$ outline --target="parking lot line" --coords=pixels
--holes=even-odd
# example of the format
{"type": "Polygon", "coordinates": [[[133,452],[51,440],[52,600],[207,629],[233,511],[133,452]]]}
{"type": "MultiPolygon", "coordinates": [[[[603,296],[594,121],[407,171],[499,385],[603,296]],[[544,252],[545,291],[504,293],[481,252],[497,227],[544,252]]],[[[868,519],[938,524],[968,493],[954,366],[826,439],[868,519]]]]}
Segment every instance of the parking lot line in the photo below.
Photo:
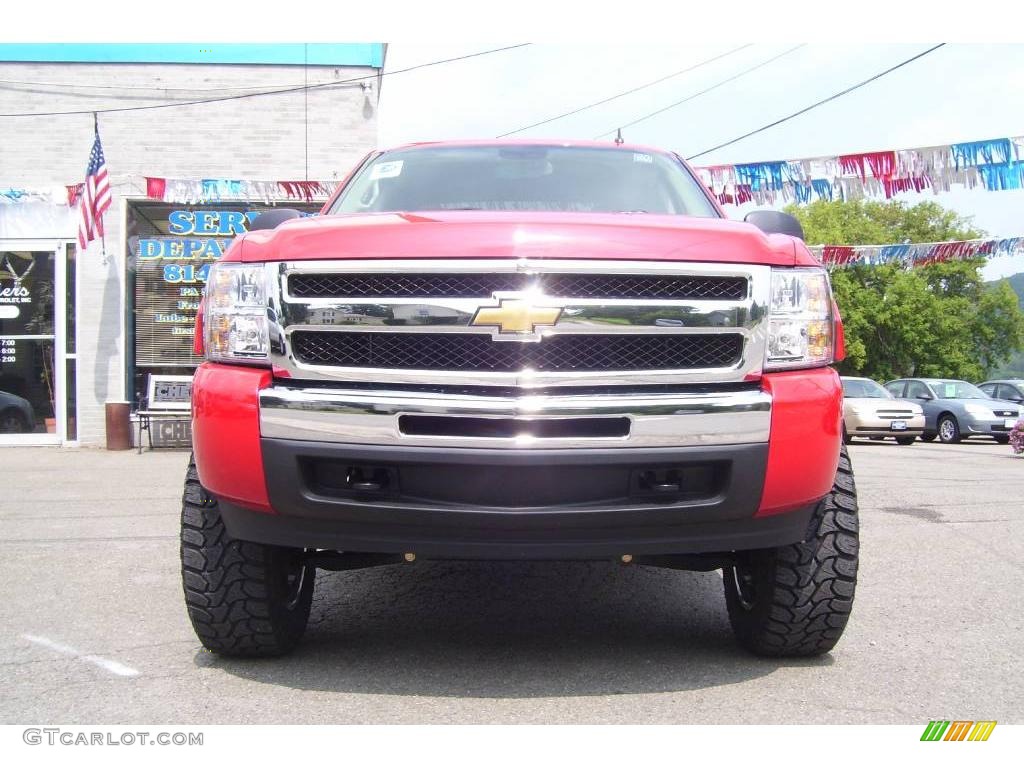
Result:
{"type": "Polygon", "coordinates": [[[131,677],[139,675],[138,671],[128,666],[116,661],[93,655],[81,653],[76,649],[41,636],[26,634],[20,636],[26,640],[45,647],[56,652],[90,663],[118,676],[131,677]]]}

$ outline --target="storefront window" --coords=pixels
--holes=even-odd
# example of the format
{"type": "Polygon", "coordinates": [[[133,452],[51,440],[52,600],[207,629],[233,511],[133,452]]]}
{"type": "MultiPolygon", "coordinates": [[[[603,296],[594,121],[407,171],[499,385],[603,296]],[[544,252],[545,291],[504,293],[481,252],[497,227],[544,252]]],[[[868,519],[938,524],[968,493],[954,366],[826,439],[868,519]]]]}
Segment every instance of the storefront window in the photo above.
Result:
{"type": "MultiPolygon", "coordinates": [[[[127,291],[128,304],[129,354],[127,392],[133,395],[136,407],[146,393],[148,376],[189,374],[203,361],[191,352],[195,317],[204,289],[209,266],[220,258],[236,236],[247,231],[250,223],[267,206],[244,203],[213,203],[190,205],[138,201],[129,204],[126,230],[128,262],[127,291]]],[[[288,203],[286,207],[296,208],[310,214],[320,209],[320,204],[288,203]]]]}
{"type": "Polygon", "coordinates": [[[55,395],[56,388],[54,317],[55,283],[55,254],[51,251],[0,251],[0,434],[51,433],[56,431],[55,395]]]}
{"type": "Polygon", "coordinates": [[[65,283],[66,321],[65,352],[71,356],[76,353],[76,318],[77,314],[76,305],[76,282],[77,252],[74,244],[67,244],[65,248],[65,268],[66,279],[65,283]]]}

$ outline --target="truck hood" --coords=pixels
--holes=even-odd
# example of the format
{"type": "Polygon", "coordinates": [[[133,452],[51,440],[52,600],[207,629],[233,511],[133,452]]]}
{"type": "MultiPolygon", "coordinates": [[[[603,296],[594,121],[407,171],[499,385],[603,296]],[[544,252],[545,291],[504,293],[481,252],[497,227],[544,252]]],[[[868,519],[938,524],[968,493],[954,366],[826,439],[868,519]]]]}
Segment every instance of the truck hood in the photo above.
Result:
{"type": "Polygon", "coordinates": [[[752,225],[725,219],[643,214],[612,214],[457,211],[449,212],[322,215],[285,222],[274,230],[257,230],[240,237],[225,258],[250,262],[334,259],[430,259],[453,258],[496,259],[598,259],[742,263],[782,266],[813,265],[818,263],[799,241],[785,235],[766,235],[752,225]]]}

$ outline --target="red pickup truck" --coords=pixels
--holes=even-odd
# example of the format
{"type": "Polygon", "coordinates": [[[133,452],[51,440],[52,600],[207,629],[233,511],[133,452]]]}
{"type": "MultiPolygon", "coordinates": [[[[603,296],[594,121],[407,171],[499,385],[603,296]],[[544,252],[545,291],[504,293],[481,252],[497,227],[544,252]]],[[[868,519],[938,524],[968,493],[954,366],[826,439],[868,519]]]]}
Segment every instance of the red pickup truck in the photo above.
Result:
{"type": "Polygon", "coordinates": [[[773,211],[731,222],[678,155],[650,148],[593,143],[487,141],[419,144],[370,154],[315,217],[281,210],[263,214],[210,271],[196,335],[196,350],[205,356],[193,384],[193,457],[185,482],[181,551],[185,598],[194,629],[206,649],[228,656],[278,656],[296,647],[307,625],[316,569],[344,570],[425,559],[608,559],[626,564],[722,571],[728,614],[739,644],[758,655],[799,656],[825,653],[838,642],[852,609],[858,558],[857,504],[852,468],[841,439],[842,387],[830,364],[842,357],[842,328],[826,272],[805,247],[797,220],[773,211]]]}

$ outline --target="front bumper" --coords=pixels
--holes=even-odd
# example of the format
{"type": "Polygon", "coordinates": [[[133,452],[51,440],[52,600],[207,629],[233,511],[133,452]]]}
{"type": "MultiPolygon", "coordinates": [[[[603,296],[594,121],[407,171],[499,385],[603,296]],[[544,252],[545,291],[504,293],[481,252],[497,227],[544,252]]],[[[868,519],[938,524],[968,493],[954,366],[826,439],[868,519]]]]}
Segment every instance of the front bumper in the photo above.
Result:
{"type": "Polygon", "coordinates": [[[260,433],[264,438],[350,444],[469,448],[639,448],[768,443],[772,398],[755,385],[743,384],[717,388],[701,387],[669,392],[648,388],[623,393],[605,388],[566,393],[531,393],[495,388],[476,388],[466,391],[442,391],[396,387],[364,389],[296,385],[280,382],[259,392],[260,433]]]}
{"type": "Polygon", "coordinates": [[[993,436],[999,435],[1008,436],[1014,425],[1018,419],[1000,417],[993,420],[988,419],[970,420],[964,421],[960,427],[962,436],[980,436],[984,435],[993,436]],[[1010,426],[1007,426],[1007,422],[1011,422],[1010,426]]]}
{"type": "Polygon", "coordinates": [[[925,418],[923,413],[915,417],[885,418],[880,418],[873,414],[863,415],[852,413],[844,417],[847,432],[850,436],[857,437],[884,436],[898,437],[905,436],[918,436],[925,430],[925,418]],[[891,428],[894,421],[903,421],[907,428],[903,430],[895,430],[891,428]]]}
{"type": "Polygon", "coordinates": [[[829,369],[770,374],[758,384],[681,388],[676,391],[552,391],[520,397],[513,391],[440,392],[426,388],[397,391],[347,385],[334,388],[272,379],[269,372],[207,363],[200,367],[193,384],[194,448],[201,481],[220,501],[227,530],[237,538],[287,546],[374,552],[409,552],[436,557],[540,558],[720,552],[776,546],[803,540],[814,504],[830,490],[839,453],[841,393],[837,375],[829,369]]]}
{"type": "Polygon", "coordinates": [[[268,515],[221,504],[228,531],[237,538],[289,546],[373,552],[412,552],[429,557],[544,558],[577,558],[640,554],[717,552],[773,546],[803,538],[811,508],[792,514],[755,519],[767,462],[767,445],[626,450],[558,450],[438,449],[315,443],[264,438],[262,444],[270,502],[279,515],[268,515]]]}

